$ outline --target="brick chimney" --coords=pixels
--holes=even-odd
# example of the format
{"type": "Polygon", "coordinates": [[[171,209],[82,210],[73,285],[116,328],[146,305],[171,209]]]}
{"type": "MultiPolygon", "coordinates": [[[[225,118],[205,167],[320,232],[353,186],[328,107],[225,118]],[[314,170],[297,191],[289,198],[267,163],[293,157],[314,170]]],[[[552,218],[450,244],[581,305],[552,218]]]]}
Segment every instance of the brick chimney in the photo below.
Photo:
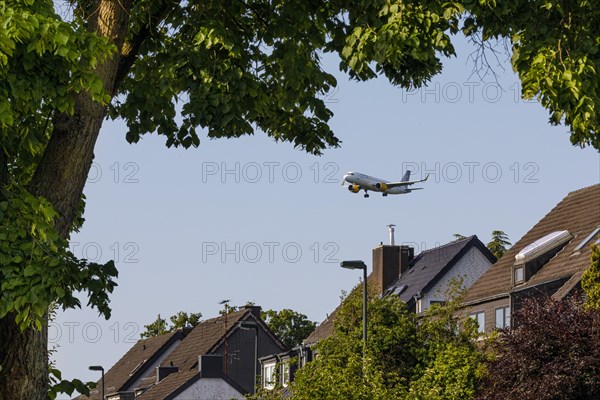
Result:
{"type": "Polygon", "coordinates": [[[404,245],[400,246],[390,245],[380,245],[373,249],[373,262],[372,260],[373,271],[371,280],[382,294],[386,291],[393,282],[407,270],[410,262],[414,256],[414,248],[404,245]]]}
{"type": "Polygon", "coordinates": [[[372,275],[373,279],[372,280],[380,293],[383,293],[393,281],[397,279],[400,273],[400,246],[381,245],[373,249],[373,259],[372,263],[373,269],[372,275]]]}

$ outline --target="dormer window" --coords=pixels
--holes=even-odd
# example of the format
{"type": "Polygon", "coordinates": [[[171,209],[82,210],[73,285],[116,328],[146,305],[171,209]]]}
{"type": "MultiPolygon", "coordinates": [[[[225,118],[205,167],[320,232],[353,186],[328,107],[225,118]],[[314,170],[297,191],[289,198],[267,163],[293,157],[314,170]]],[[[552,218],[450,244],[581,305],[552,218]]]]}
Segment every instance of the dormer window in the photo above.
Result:
{"type": "Polygon", "coordinates": [[[524,267],[522,266],[516,266],[514,269],[514,281],[515,285],[520,284],[524,282],[524,267]]]}
{"type": "Polygon", "coordinates": [[[572,235],[566,230],[552,232],[546,235],[523,248],[515,257],[515,263],[513,266],[513,285],[521,284],[526,282],[534,275],[572,239],[572,235]]]}

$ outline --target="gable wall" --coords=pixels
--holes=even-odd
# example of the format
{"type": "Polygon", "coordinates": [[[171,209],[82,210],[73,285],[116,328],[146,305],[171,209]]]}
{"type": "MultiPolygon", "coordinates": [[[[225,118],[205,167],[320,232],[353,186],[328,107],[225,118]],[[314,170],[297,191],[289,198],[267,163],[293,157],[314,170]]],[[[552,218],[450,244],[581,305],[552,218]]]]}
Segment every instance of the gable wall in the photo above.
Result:
{"type": "Polygon", "coordinates": [[[200,378],[189,387],[184,390],[183,392],[176,396],[173,400],[202,400],[206,399],[217,400],[244,399],[244,396],[232,387],[225,381],[219,378],[200,378]]]}
{"type": "Polygon", "coordinates": [[[463,278],[463,287],[467,288],[471,286],[492,264],[486,256],[476,247],[472,247],[431,289],[424,293],[421,302],[421,312],[425,311],[429,308],[431,301],[443,301],[447,300],[443,294],[453,278],[463,278]]]}

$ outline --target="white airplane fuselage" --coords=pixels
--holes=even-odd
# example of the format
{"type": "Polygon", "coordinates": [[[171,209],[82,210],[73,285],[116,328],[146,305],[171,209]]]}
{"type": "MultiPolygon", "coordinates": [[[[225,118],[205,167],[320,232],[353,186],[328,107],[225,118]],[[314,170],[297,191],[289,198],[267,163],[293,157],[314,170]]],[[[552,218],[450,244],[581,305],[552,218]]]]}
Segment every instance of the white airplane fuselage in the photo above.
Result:
{"type": "Polygon", "coordinates": [[[410,193],[411,190],[406,186],[399,186],[386,189],[385,184],[390,182],[389,181],[367,175],[357,172],[349,172],[342,178],[347,182],[351,184],[351,188],[354,187],[358,189],[355,192],[366,189],[371,191],[389,194],[405,194],[410,193]]]}

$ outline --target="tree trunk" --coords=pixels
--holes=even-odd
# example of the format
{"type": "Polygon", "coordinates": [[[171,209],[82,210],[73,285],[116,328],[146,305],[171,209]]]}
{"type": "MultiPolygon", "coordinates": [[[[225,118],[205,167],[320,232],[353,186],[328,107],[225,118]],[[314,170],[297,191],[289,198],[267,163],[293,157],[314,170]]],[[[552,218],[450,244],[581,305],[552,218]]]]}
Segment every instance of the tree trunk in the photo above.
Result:
{"type": "Polygon", "coordinates": [[[16,314],[9,314],[0,321],[0,361],[2,368],[0,375],[0,400],[43,400],[47,399],[48,379],[47,327],[45,323],[41,332],[29,329],[22,333],[14,320],[16,314]]]}
{"type": "MultiPolygon", "coordinates": [[[[61,114],[52,120],[54,129],[50,141],[29,185],[29,190],[33,195],[42,196],[49,200],[60,215],[55,225],[62,238],[68,238],[70,228],[77,213],[78,206],[94,155],[93,151],[106,111],[106,107],[94,102],[87,93],[81,93],[76,98],[74,115],[61,114]]],[[[0,364],[2,368],[0,375],[0,400],[46,400],[48,387],[47,320],[40,332],[30,328],[21,333],[15,321],[15,314],[10,314],[0,320],[0,364]]],[[[97,67],[97,73],[103,81],[106,91],[112,95],[115,91],[114,83],[120,59],[120,53],[127,29],[131,7],[131,0],[100,0],[88,22],[88,29],[111,39],[119,50],[115,55],[97,67]]]]}

